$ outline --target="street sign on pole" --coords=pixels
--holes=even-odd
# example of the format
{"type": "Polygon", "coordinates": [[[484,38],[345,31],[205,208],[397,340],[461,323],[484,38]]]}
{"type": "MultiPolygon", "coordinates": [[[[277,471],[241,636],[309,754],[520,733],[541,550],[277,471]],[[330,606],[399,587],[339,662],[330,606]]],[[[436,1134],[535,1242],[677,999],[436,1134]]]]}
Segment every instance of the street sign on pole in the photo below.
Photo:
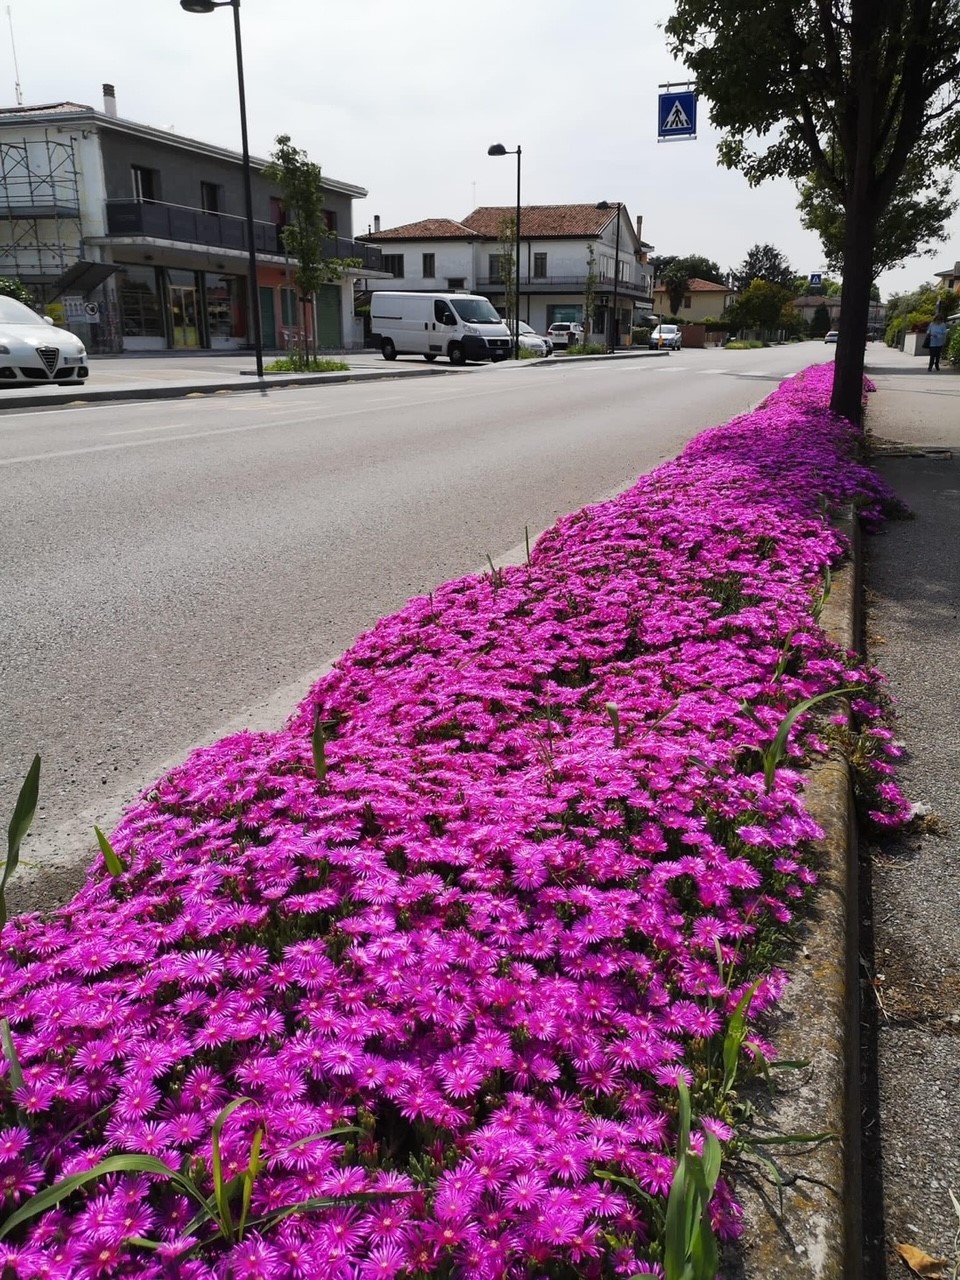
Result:
{"type": "Polygon", "coordinates": [[[660,87],[666,91],[659,93],[658,140],[663,141],[683,139],[694,139],[696,135],[697,95],[695,90],[686,86],[674,90],[669,85],[660,87]]]}
{"type": "Polygon", "coordinates": [[[822,286],[822,273],[818,272],[810,273],[809,280],[811,286],[822,286]]]}

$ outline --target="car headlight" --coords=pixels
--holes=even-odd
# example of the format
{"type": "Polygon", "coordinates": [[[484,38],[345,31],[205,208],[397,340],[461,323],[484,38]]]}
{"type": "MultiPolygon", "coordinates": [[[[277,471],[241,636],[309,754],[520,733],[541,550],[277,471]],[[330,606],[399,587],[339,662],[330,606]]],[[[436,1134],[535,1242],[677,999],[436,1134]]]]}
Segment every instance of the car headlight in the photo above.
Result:
{"type": "Polygon", "coordinates": [[[476,326],[468,324],[463,324],[463,333],[478,336],[480,331],[476,326]]]}
{"type": "Polygon", "coordinates": [[[82,345],[78,351],[77,355],[80,360],[86,360],[87,354],[85,349],[82,345]]]}

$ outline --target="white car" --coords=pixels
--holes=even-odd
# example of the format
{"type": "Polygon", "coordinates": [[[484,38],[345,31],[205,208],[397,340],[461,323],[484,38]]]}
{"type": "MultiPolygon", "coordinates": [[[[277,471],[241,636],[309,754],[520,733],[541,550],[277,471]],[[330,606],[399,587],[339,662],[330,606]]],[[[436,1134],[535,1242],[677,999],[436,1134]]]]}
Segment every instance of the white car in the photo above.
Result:
{"type": "Polygon", "coordinates": [[[42,317],[19,301],[7,296],[0,296],[0,390],[6,385],[48,385],[52,383],[63,386],[80,385],[89,373],[85,348],[81,340],[72,333],[56,327],[48,317],[42,317]]]}
{"type": "Polygon", "coordinates": [[[583,343],[583,326],[577,322],[555,322],[548,327],[547,334],[556,347],[565,347],[569,345],[577,345],[583,343]]]}
{"type": "MultiPolygon", "coordinates": [[[[519,327],[519,343],[521,351],[528,351],[542,357],[551,355],[553,351],[553,343],[551,339],[537,334],[533,327],[520,320],[519,327]]],[[[512,337],[516,329],[512,322],[508,320],[507,325],[512,337]]]]}

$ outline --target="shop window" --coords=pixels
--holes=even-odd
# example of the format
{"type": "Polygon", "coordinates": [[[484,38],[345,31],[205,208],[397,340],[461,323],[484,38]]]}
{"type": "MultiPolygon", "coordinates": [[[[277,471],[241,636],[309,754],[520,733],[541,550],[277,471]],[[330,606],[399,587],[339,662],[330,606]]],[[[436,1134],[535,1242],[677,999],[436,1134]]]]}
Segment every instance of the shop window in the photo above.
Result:
{"type": "Polygon", "coordinates": [[[130,337],[164,337],[162,307],[155,268],[131,266],[119,268],[115,276],[123,335],[130,337]]]}
{"type": "Polygon", "coordinates": [[[384,254],[382,258],[382,268],[385,272],[389,272],[394,278],[404,278],[405,273],[404,268],[404,254],[384,254]]]}
{"type": "Polygon", "coordinates": [[[533,275],[535,279],[542,279],[547,277],[547,253],[542,253],[534,253],[533,258],[533,275]]]}
{"type": "Polygon", "coordinates": [[[422,258],[422,275],[424,279],[431,279],[435,278],[435,253],[423,253],[422,258]]]}
{"type": "Polygon", "coordinates": [[[138,165],[132,165],[131,170],[134,199],[139,202],[160,201],[160,175],[158,170],[138,165]]]}
{"type": "Polygon", "coordinates": [[[238,278],[233,276],[207,274],[204,279],[205,285],[206,307],[210,339],[245,336],[246,329],[238,278]]]}

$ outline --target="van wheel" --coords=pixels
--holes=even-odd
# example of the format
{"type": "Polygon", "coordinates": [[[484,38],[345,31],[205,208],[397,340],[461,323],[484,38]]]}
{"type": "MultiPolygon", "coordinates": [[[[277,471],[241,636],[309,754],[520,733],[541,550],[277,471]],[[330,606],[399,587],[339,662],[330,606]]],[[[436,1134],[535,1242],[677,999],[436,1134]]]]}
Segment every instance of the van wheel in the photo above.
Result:
{"type": "Polygon", "coordinates": [[[424,358],[427,362],[432,363],[437,359],[437,353],[425,353],[424,358]]]}
{"type": "Polygon", "coordinates": [[[384,339],[381,348],[383,356],[385,360],[391,361],[396,359],[397,353],[394,343],[389,339],[384,339]]]}
{"type": "Polygon", "coordinates": [[[467,362],[464,350],[461,344],[457,343],[452,343],[449,349],[448,354],[450,363],[454,365],[463,365],[467,362]]]}

